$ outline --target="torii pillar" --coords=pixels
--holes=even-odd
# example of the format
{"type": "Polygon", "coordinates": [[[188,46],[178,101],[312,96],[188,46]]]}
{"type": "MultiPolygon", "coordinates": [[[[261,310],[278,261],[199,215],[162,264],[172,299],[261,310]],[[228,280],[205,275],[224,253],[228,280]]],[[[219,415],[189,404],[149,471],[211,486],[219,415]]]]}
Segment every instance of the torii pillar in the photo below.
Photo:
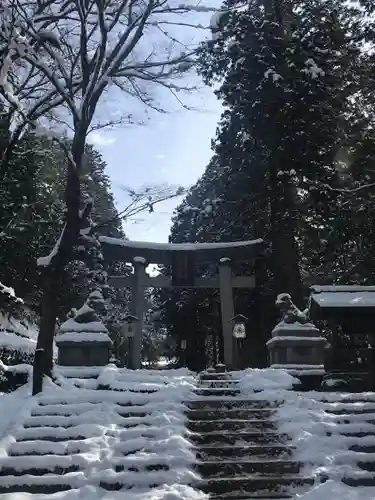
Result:
{"type": "Polygon", "coordinates": [[[131,341],[129,369],[141,369],[142,329],[143,331],[143,320],[145,305],[144,291],[146,278],[146,259],[142,257],[134,257],[133,262],[134,269],[132,289],[131,314],[138,318],[135,329],[134,336],[131,341]]]}
{"type": "Polygon", "coordinates": [[[234,312],[234,308],[232,284],[231,260],[228,258],[221,258],[219,268],[220,292],[221,310],[224,354],[224,364],[231,369],[235,368],[235,346],[233,336],[233,327],[232,320],[235,315],[234,312]]]}

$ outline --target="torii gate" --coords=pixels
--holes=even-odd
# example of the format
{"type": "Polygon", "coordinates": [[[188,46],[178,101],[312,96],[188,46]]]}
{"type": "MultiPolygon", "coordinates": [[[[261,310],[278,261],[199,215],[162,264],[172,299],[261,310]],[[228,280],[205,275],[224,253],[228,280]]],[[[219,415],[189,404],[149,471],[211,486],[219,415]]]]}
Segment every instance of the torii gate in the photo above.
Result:
{"type": "Polygon", "coordinates": [[[109,276],[109,282],[116,287],[121,288],[128,287],[132,289],[132,299],[131,314],[139,318],[132,344],[131,360],[133,369],[141,368],[142,327],[144,311],[144,289],[152,287],[157,288],[220,288],[221,313],[224,347],[224,362],[227,367],[235,368],[235,347],[232,332],[232,319],[235,315],[233,299],[233,288],[255,288],[256,284],[255,276],[232,276],[231,262],[252,261],[260,257],[264,248],[264,243],[262,239],[238,242],[212,243],[194,243],[166,244],[132,241],[102,236],[100,239],[106,262],[121,261],[133,264],[135,272],[130,276],[109,276]],[[195,277],[195,265],[208,263],[217,263],[219,267],[219,275],[208,277],[195,277]],[[161,264],[172,267],[172,278],[161,275],[151,277],[146,272],[146,267],[150,264],[161,264]]]}

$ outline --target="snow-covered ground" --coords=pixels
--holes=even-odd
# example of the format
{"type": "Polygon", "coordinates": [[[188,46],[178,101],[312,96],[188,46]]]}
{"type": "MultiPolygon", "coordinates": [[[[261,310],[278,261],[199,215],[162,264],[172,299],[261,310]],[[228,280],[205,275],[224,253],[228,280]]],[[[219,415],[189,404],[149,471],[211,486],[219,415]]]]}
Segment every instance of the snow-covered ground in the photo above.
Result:
{"type": "MultiPolygon", "coordinates": [[[[159,371],[151,370],[131,371],[110,365],[104,368],[59,368],[55,370],[57,384],[47,380],[42,394],[34,398],[30,396],[30,388],[26,386],[11,394],[0,396],[0,464],[20,470],[30,467],[39,467],[52,471],[45,477],[26,476],[21,480],[28,484],[39,481],[43,484],[69,480],[73,490],[47,495],[23,493],[2,494],[2,500],[101,500],[204,500],[207,496],[187,486],[198,477],[193,470],[195,453],[185,436],[184,400],[194,399],[195,380],[193,374],[184,369],[159,371]],[[102,482],[131,484],[133,489],[125,491],[106,491],[99,487],[102,482]],[[79,466],[79,470],[60,476],[52,472],[57,467],[79,466]],[[52,434],[66,440],[55,442],[44,439],[52,434]],[[31,451],[49,454],[29,457],[26,453],[31,451]],[[165,469],[149,470],[152,465],[164,465],[165,469]],[[22,456],[11,457],[6,454],[10,450],[22,456]],[[80,434],[84,439],[75,439],[80,434]]],[[[249,370],[234,373],[234,378],[240,380],[241,398],[259,399],[279,403],[275,417],[279,431],[287,433],[296,449],[293,459],[304,463],[303,475],[329,478],[325,483],[318,483],[306,493],[296,493],[295,500],[324,500],[328,498],[344,500],[375,500],[375,487],[348,487],[341,482],[342,477],[365,477],[374,475],[357,467],[359,460],[375,460],[375,454],[350,451],[349,447],[354,443],[375,446],[375,436],[353,437],[343,436],[340,432],[375,431],[375,393],[349,394],[290,391],[297,380],[283,370],[249,370]],[[340,410],[346,414],[330,413],[340,410]]],[[[0,487],[21,479],[17,476],[0,476],[0,487]]]]}
{"type": "Polygon", "coordinates": [[[339,432],[375,432],[375,393],[350,394],[314,392],[297,392],[289,390],[299,381],[283,370],[275,369],[257,370],[249,369],[235,374],[235,378],[240,380],[240,387],[244,396],[278,403],[278,409],[275,416],[279,431],[290,436],[292,445],[297,448],[293,459],[305,463],[303,473],[317,477],[328,477],[328,481],[318,484],[307,493],[295,495],[296,500],[326,500],[330,498],[344,500],[375,500],[375,487],[349,487],[341,482],[341,477],[374,477],[374,473],[362,470],[357,466],[358,461],[375,460],[375,454],[350,451],[349,447],[354,444],[375,446],[375,436],[355,437],[344,436],[339,432]],[[343,410],[344,415],[330,413],[330,410],[343,410]],[[374,412],[364,414],[358,413],[361,409],[374,412]],[[353,416],[352,411],[356,412],[353,416]]]}
{"type": "Polygon", "coordinates": [[[110,365],[104,368],[56,368],[57,385],[46,379],[43,393],[36,397],[30,397],[29,388],[22,388],[10,395],[0,396],[0,402],[10,403],[5,419],[1,413],[3,438],[0,442],[0,466],[12,467],[18,470],[36,467],[52,471],[46,476],[0,476],[0,487],[15,484],[65,484],[67,480],[74,488],[69,491],[46,495],[22,493],[8,493],[1,496],[2,500],[50,499],[69,500],[123,499],[134,500],[201,500],[207,497],[187,485],[198,478],[193,471],[195,454],[191,444],[184,438],[185,430],[184,400],[188,399],[195,386],[194,376],[185,369],[162,371],[148,370],[134,371],[120,369],[110,365]],[[101,482],[113,484],[120,483],[132,485],[132,489],[126,492],[106,491],[99,487],[101,482]],[[79,470],[62,475],[53,474],[54,467],[79,466],[79,470]],[[46,438],[52,435],[66,440],[55,442],[46,438]],[[26,456],[31,452],[48,454],[36,456],[26,456]],[[112,390],[97,390],[100,385],[112,390]],[[6,456],[9,451],[21,456],[6,456]],[[153,470],[152,465],[165,467],[153,470]]]}

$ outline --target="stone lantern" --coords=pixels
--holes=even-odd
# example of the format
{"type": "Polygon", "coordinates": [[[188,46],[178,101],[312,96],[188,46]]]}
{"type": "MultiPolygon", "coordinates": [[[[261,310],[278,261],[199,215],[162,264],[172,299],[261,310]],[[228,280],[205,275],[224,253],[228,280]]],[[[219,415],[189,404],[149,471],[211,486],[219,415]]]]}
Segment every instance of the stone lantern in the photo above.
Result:
{"type": "Polygon", "coordinates": [[[93,308],[95,301],[98,301],[98,292],[93,292],[89,297],[85,304],[77,311],[73,310],[73,316],[63,323],[56,337],[56,344],[58,348],[58,364],[64,366],[103,366],[109,363],[112,342],[109,336],[108,331],[104,324],[98,318],[93,308]]]}

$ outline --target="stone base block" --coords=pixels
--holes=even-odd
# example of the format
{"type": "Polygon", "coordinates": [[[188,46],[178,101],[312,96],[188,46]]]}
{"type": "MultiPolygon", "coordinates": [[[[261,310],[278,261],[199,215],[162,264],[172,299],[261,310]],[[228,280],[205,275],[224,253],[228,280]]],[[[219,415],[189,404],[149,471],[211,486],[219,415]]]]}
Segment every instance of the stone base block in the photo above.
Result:
{"type": "Polygon", "coordinates": [[[58,347],[58,364],[64,366],[104,366],[109,363],[111,343],[87,342],[62,342],[58,347]]]}
{"type": "Polygon", "coordinates": [[[266,343],[269,350],[270,360],[270,365],[294,365],[294,369],[297,366],[310,366],[308,367],[314,366],[321,367],[324,363],[324,350],[326,343],[326,339],[322,337],[284,337],[281,336],[273,338],[266,343]]]}

